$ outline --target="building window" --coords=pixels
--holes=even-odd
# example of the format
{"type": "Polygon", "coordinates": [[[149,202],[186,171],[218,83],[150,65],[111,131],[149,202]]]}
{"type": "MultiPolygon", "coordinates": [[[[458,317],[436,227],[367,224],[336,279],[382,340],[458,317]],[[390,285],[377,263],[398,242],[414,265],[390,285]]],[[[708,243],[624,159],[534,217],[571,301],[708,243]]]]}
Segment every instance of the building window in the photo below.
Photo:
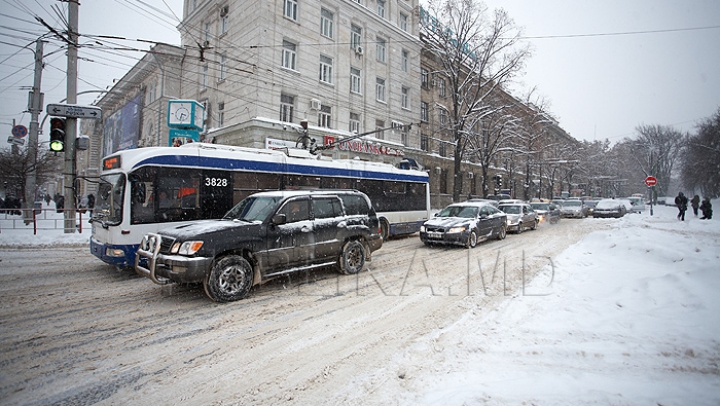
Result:
{"type": "Polygon", "coordinates": [[[446,97],[446,83],[445,79],[441,78],[437,82],[439,90],[439,95],[444,98],[446,97]]]}
{"type": "Polygon", "coordinates": [[[405,50],[402,50],[401,59],[401,67],[402,71],[407,72],[409,71],[409,52],[405,50]]]}
{"type": "Polygon", "coordinates": [[[427,69],[423,68],[421,68],[421,86],[426,89],[430,88],[429,87],[429,74],[427,69]]]}
{"type": "Polygon", "coordinates": [[[224,102],[219,102],[218,105],[218,123],[221,128],[224,124],[224,102]]]}
{"type": "Polygon", "coordinates": [[[353,24],[352,26],[351,24],[351,48],[355,50],[362,46],[362,28],[353,24]]]}
{"type": "Polygon", "coordinates": [[[427,134],[421,134],[420,137],[420,148],[424,151],[429,151],[429,142],[427,134]]]}
{"type": "MultiPolygon", "coordinates": [[[[381,130],[385,128],[385,126],[384,121],[380,120],[376,120],[375,129],[377,130],[381,130]]],[[[375,133],[375,138],[383,140],[384,138],[384,131],[379,131],[375,133]]]]}
{"type": "Polygon", "coordinates": [[[360,117],[358,113],[356,113],[350,112],[349,127],[349,131],[352,133],[360,133],[360,117]]]}
{"type": "Polygon", "coordinates": [[[385,79],[377,77],[376,80],[376,100],[381,102],[385,102],[386,101],[385,94],[385,79]]]}
{"type": "Polygon", "coordinates": [[[386,62],[386,41],[384,38],[378,37],[376,39],[376,55],[377,61],[382,62],[386,62]]]}
{"type": "Polygon", "coordinates": [[[227,73],[227,57],[224,53],[220,57],[220,67],[219,80],[223,80],[226,79],[227,73]]]}
{"type": "Polygon", "coordinates": [[[402,87],[401,90],[401,107],[405,109],[409,109],[410,108],[409,95],[410,89],[406,87],[402,87]]]}
{"type": "Polygon", "coordinates": [[[284,16],[291,19],[295,21],[297,21],[297,14],[298,4],[297,0],[284,0],[284,16]]]}
{"type": "Polygon", "coordinates": [[[442,141],[439,144],[439,155],[442,157],[446,157],[447,152],[446,149],[446,143],[442,141]]]}
{"type": "Polygon", "coordinates": [[[318,117],[318,127],[325,128],[331,128],[331,106],[322,105],[319,112],[318,117]]]}
{"type": "Polygon", "coordinates": [[[221,35],[225,34],[228,32],[229,28],[229,16],[230,15],[226,14],[222,16],[221,17],[220,22],[221,26],[221,30],[220,31],[221,35]]]}
{"type": "Polygon", "coordinates": [[[351,78],[351,85],[350,90],[352,93],[361,94],[362,92],[361,83],[361,70],[356,68],[350,67],[351,72],[350,76],[351,78]]]}
{"type": "Polygon", "coordinates": [[[443,109],[442,106],[439,110],[439,118],[440,124],[447,124],[448,120],[448,117],[447,112],[444,107],[443,109]]]}
{"type": "Polygon", "coordinates": [[[400,29],[407,32],[408,30],[408,15],[404,14],[405,13],[400,13],[399,16],[399,25],[400,29]]]}
{"type": "Polygon", "coordinates": [[[421,121],[423,122],[427,122],[429,121],[428,117],[428,103],[426,102],[421,102],[421,121]]]}
{"type": "Polygon", "coordinates": [[[320,66],[319,77],[320,81],[328,84],[332,84],[332,77],[333,59],[323,55],[320,55],[320,66]]]}
{"type": "Polygon", "coordinates": [[[289,69],[296,70],[296,44],[285,40],[283,40],[282,66],[289,69]]]}
{"type": "Polygon", "coordinates": [[[333,25],[334,17],[333,13],[323,8],[321,10],[321,15],[320,30],[321,34],[329,38],[333,38],[333,25]]]}
{"type": "Polygon", "coordinates": [[[294,97],[285,94],[281,94],[280,115],[280,121],[285,122],[293,122],[294,101],[294,97]]]}
{"type": "Polygon", "coordinates": [[[384,0],[377,0],[377,13],[381,18],[385,18],[386,14],[386,1],[384,0]]]}
{"type": "Polygon", "coordinates": [[[203,90],[207,89],[208,81],[208,73],[209,69],[208,65],[204,65],[202,69],[201,80],[201,90],[203,90]]]}

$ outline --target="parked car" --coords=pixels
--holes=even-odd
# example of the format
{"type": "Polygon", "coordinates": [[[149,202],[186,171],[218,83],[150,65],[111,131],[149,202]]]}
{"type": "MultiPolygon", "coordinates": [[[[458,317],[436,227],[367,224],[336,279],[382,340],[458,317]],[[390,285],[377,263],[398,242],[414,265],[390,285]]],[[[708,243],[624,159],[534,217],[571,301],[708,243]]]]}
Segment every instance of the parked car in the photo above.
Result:
{"type": "Polygon", "coordinates": [[[230,210],[222,219],[197,221],[161,230],[143,237],[136,255],[135,266],[137,272],[159,284],[176,283],[203,283],[206,294],[215,301],[222,302],[242,299],[254,285],[295,270],[334,265],[344,274],[353,274],[361,271],[372,252],[381,248],[383,241],[379,233],[379,221],[368,197],[361,192],[348,190],[298,191],[261,192],[251,195],[230,210]]]}
{"type": "Polygon", "coordinates": [[[630,201],[631,205],[632,205],[631,212],[636,213],[641,213],[644,211],[645,207],[645,201],[643,197],[637,196],[633,196],[625,198],[630,201]]]}
{"type": "Polygon", "coordinates": [[[528,203],[510,203],[506,204],[501,202],[498,208],[507,215],[507,230],[513,230],[519,234],[526,228],[536,230],[539,220],[536,213],[528,203]]]}
{"type": "Polygon", "coordinates": [[[619,200],[615,199],[603,199],[598,202],[593,212],[593,218],[604,218],[609,217],[618,218],[622,217],[626,214],[627,210],[625,204],[619,200]]]}
{"type": "Polygon", "coordinates": [[[540,222],[548,222],[552,224],[556,223],[560,220],[561,216],[561,212],[559,207],[555,204],[550,202],[531,202],[530,205],[537,214],[540,222]]]}
{"type": "Polygon", "coordinates": [[[436,214],[434,218],[427,220],[420,229],[420,240],[427,245],[439,244],[460,245],[469,248],[475,247],[479,241],[492,238],[505,239],[507,228],[507,216],[491,204],[480,202],[464,202],[449,205],[436,214]]]}
{"type": "Polygon", "coordinates": [[[588,210],[584,203],[580,200],[573,199],[571,200],[565,200],[562,205],[561,210],[562,217],[581,218],[587,217],[588,210]]]}

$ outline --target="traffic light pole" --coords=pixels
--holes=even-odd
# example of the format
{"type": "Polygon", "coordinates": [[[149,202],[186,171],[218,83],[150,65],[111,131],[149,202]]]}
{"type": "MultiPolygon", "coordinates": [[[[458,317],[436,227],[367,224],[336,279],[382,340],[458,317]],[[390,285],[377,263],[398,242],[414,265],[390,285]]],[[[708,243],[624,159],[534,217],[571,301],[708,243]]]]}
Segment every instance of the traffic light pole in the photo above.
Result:
{"type": "MultiPolygon", "coordinates": [[[[77,204],[75,184],[75,141],[77,133],[77,119],[69,116],[66,120],[64,175],[64,195],[65,199],[64,222],[64,233],[76,233],[76,214],[77,204]]],[[[77,104],[77,53],[78,31],[78,0],[68,0],[68,34],[67,87],[67,103],[71,105],[77,104]]]]}

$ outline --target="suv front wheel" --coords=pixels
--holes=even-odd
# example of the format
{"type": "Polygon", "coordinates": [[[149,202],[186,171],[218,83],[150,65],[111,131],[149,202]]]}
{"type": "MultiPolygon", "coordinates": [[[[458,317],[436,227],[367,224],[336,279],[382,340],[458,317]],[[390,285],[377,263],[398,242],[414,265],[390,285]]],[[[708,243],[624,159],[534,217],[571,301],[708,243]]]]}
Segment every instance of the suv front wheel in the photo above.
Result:
{"type": "Polygon", "coordinates": [[[231,255],[222,258],[214,264],[210,272],[204,280],[203,283],[206,294],[213,300],[217,302],[228,302],[242,299],[249,291],[253,284],[253,270],[252,266],[244,257],[237,255],[231,255]]]}
{"type": "Polygon", "coordinates": [[[339,261],[340,272],[344,274],[355,274],[359,272],[363,269],[365,262],[365,249],[361,241],[353,240],[347,242],[344,246],[339,261]]]}

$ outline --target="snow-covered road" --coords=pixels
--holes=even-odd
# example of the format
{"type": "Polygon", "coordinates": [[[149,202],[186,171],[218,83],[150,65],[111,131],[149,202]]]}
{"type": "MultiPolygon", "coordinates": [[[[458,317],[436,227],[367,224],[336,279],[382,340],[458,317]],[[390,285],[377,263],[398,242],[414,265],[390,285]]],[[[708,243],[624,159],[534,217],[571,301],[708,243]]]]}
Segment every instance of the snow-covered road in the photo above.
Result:
{"type": "MultiPolygon", "coordinates": [[[[673,290],[657,283],[683,276],[647,273],[678,257],[693,270],[716,269],[720,231],[715,223],[705,223],[703,239],[690,229],[674,250],[688,250],[686,255],[663,257],[650,267],[646,256],[629,264],[639,268],[625,277],[628,252],[645,252],[641,240],[663,243],[654,233],[676,233],[671,210],[666,223],[657,210],[655,218],[566,220],[499,241],[486,241],[474,249],[424,247],[416,237],[388,241],[374,256],[369,271],[354,277],[326,270],[280,279],[255,288],[248,299],[223,305],[208,300],[200,286],[156,286],[149,281],[102,264],[83,248],[2,248],[0,267],[0,398],[5,405],[62,404],[377,404],[566,404],[637,404],[652,400],[671,405],[682,388],[664,397],[634,398],[633,385],[645,386],[649,380],[693,382],[694,404],[718,402],[720,390],[717,364],[720,344],[709,336],[718,332],[718,301],[685,297],[718,288],[717,277],[692,272],[673,290]],[[667,340],[652,337],[669,331],[653,324],[666,308],[676,318],[688,307],[705,317],[715,314],[701,334],[687,334],[688,344],[673,332],[667,340]],[[648,298],[661,302],[649,319],[643,305],[648,298]]],[[[686,319],[688,332],[697,320],[686,319]]]]}

